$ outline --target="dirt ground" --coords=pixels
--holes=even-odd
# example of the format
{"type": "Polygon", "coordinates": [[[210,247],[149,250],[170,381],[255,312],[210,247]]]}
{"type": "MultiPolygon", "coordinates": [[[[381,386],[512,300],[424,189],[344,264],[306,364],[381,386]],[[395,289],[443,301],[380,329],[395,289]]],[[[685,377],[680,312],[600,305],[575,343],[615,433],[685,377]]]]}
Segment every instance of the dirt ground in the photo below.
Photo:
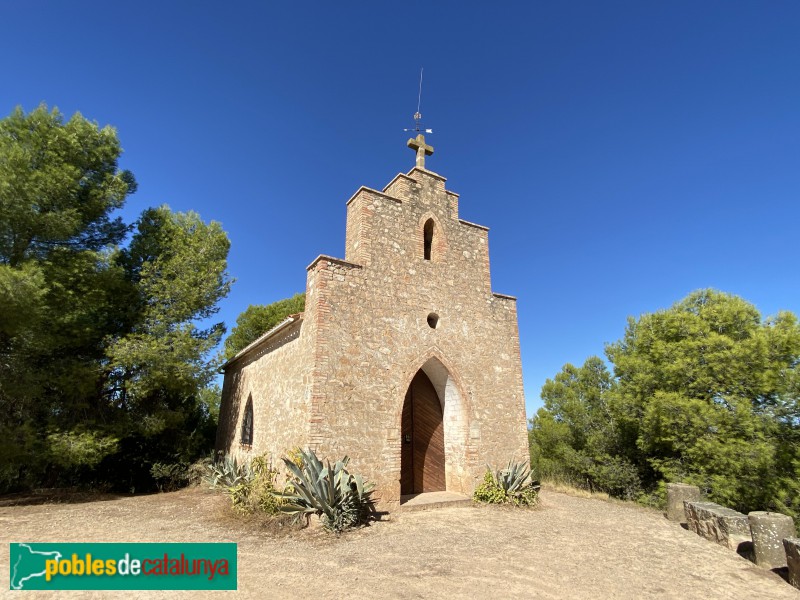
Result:
{"type": "MultiPolygon", "coordinates": [[[[223,496],[197,488],[166,494],[65,503],[0,506],[0,581],[9,582],[9,542],[238,542],[239,571],[238,592],[204,592],[208,597],[311,598],[572,598],[584,600],[598,598],[729,598],[800,599],[800,591],[728,550],[703,539],[651,511],[624,504],[570,496],[543,490],[541,508],[531,511],[484,507],[445,508],[388,515],[388,519],[337,538],[315,528],[285,534],[268,530],[255,523],[231,520],[223,496]]],[[[196,592],[124,592],[124,598],[196,598],[203,594],[196,592]]],[[[109,598],[114,592],[61,592],[61,597],[109,598]]],[[[8,592],[9,597],[57,597],[51,592],[8,592]]]]}

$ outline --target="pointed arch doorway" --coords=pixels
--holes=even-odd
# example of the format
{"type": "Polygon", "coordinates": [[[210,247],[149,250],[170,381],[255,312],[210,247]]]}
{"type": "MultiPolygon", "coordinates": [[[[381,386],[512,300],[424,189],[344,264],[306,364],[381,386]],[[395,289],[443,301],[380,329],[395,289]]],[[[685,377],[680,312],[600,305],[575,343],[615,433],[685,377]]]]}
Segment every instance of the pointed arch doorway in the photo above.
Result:
{"type": "Polygon", "coordinates": [[[426,373],[421,368],[413,378],[405,397],[402,414],[401,435],[402,442],[401,457],[401,495],[413,494],[425,492],[442,491],[446,490],[443,412],[442,403],[434,386],[426,373]]]}

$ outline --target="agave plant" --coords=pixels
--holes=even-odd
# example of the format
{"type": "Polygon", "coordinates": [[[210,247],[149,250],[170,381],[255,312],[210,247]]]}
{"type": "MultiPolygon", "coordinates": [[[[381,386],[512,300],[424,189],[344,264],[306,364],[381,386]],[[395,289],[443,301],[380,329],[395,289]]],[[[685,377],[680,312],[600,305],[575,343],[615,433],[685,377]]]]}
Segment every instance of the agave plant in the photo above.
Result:
{"type": "Polygon", "coordinates": [[[338,532],[346,528],[363,523],[374,513],[373,485],[365,482],[361,476],[347,471],[346,467],[349,461],[347,456],[331,465],[330,460],[324,465],[312,450],[300,451],[301,466],[294,460],[287,458],[282,459],[291,475],[286,491],[276,495],[285,502],[280,509],[284,512],[295,515],[296,519],[317,514],[322,520],[323,526],[327,529],[338,532]]]}
{"type": "Polygon", "coordinates": [[[209,472],[207,478],[210,487],[214,488],[219,486],[230,489],[253,479],[253,473],[249,463],[245,462],[240,465],[235,458],[227,455],[222,459],[215,463],[208,465],[209,472]]]}
{"type": "Polygon", "coordinates": [[[516,505],[535,506],[538,502],[539,482],[530,480],[531,471],[528,465],[523,462],[515,462],[512,459],[504,469],[493,471],[488,465],[483,481],[476,489],[473,496],[476,501],[501,504],[508,503],[516,505]]]}
{"type": "Polygon", "coordinates": [[[530,476],[531,472],[529,466],[523,462],[516,462],[511,459],[505,469],[495,471],[495,480],[500,488],[508,495],[514,495],[523,489],[530,476]]]}

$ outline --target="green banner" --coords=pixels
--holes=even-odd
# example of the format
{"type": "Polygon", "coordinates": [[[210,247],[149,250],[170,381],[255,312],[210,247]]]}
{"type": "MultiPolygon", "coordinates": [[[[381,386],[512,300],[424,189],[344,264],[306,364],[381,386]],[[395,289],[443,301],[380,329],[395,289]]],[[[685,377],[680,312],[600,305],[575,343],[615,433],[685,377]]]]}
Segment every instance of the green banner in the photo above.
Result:
{"type": "Polygon", "coordinates": [[[237,590],[237,545],[233,543],[10,543],[10,590],[237,590]]]}

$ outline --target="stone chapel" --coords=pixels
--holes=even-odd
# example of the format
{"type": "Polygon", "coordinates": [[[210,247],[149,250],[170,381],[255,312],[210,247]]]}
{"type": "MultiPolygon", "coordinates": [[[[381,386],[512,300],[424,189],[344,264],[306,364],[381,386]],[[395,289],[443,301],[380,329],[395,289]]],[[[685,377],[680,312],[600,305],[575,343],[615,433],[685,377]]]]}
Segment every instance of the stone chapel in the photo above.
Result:
{"type": "Polygon", "coordinates": [[[528,460],[528,445],[516,306],[516,298],[491,291],[487,228],[459,218],[459,195],[445,188],[445,178],[425,168],[425,157],[434,153],[421,134],[407,142],[417,153],[416,166],[406,174],[398,174],[382,191],[361,187],[347,202],[345,259],[319,255],[307,268],[305,312],[290,316],[223,364],[224,380],[216,450],[243,459],[266,453],[276,462],[292,448],[313,448],[322,460],[351,456],[350,468],[376,484],[376,498],[383,503],[399,502],[402,495],[444,490],[471,495],[488,465],[499,469],[511,459],[528,460]]]}

